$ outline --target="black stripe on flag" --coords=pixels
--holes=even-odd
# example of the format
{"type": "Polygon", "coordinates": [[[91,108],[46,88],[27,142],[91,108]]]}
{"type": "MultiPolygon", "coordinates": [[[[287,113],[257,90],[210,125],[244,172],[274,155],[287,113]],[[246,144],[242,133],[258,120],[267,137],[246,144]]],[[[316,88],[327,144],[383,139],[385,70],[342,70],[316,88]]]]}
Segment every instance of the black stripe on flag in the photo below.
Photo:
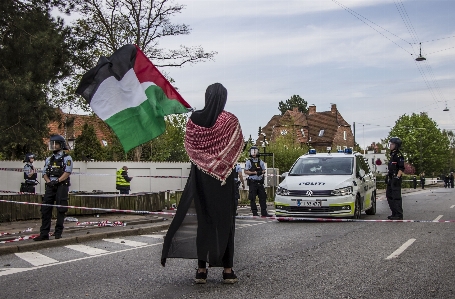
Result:
{"type": "Polygon", "coordinates": [[[119,82],[129,70],[134,67],[137,50],[136,46],[131,44],[126,44],[116,51],[109,57],[102,56],[98,61],[97,65],[84,74],[76,90],[76,94],[81,95],[89,105],[100,84],[109,77],[114,76],[119,82]]]}

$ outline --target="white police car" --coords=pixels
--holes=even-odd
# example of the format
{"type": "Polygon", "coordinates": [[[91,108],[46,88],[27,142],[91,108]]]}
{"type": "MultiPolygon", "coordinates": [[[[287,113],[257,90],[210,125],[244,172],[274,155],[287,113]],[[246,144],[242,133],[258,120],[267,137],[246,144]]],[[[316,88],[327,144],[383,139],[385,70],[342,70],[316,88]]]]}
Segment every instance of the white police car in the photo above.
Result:
{"type": "Polygon", "coordinates": [[[356,219],[360,218],[362,211],[369,215],[374,215],[376,211],[376,183],[375,178],[368,165],[360,153],[353,153],[351,149],[347,149],[343,152],[331,153],[317,153],[313,148],[309,153],[298,158],[288,173],[282,175],[286,177],[278,186],[275,197],[275,203],[276,217],[347,217],[356,219]]]}

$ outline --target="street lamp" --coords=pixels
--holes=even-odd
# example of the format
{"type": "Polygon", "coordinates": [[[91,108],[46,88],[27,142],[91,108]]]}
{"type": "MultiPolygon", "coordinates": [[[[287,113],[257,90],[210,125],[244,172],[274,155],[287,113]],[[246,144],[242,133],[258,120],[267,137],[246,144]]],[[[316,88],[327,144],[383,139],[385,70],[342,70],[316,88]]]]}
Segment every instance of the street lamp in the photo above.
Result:
{"type": "Polygon", "coordinates": [[[420,44],[420,52],[419,57],[418,57],[414,60],[419,61],[423,61],[427,59],[421,55],[421,42],[420,44]]]}

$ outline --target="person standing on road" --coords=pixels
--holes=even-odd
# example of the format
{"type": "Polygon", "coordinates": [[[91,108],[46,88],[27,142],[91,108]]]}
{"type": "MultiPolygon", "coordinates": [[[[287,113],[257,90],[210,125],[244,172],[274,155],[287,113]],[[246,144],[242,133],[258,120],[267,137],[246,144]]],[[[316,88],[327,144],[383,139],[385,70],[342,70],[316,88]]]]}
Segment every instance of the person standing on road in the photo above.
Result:
{"type": "MultiPolygon", "coordinates": [[[[65,153],[64,150],[68,150],[65,139],[60,135],[52,135],[50,138],[50,148],[53,152],[53,156],[46,158],[43,177],[46,182],[45,193],[43,199],[43,203],[52,205],[55,201],[56,205],[68,206],[68,194],[70,183],[70,176],[72,171],[73,165],[71,156],[65,153]]],[[[51,224],[53,206],[41,206],[42,220],[42,224],[40,230],[40,235],[33,240],[38,241],[49,240],[49,235],[51,224]]],[[[64,227],[63,225],[65,214],[69,208],[66,207],[57,207],[57,219],[54,233],[55,239],[61,239],[64,227]]]]}
{"type": "Polygon", "coordinates": [[[404,172],[404,159],[402,154],[399,149],[400,149],[402,142],[398,137],[394,137],[389,140],[390,158],[388,168],[387,183],[386,196],[392,215],[387,217],[388,219],[393,220],[403,220],[402,197],[401,190],[402,180],[402,176],[404,172]]]}
{"type": "Polygon", "coordinates": [[[413,186],[415,190],[417,186],[417,180],[415,175],[414,174],[413,181],[413,186]]]}
{"type": "Polygon", "coordinates": [[[425,174],[423,171],[420,175],[420,180],[421,188],[424,189],[425,183],[425,174]]]}
{"type": "MultiPolygon", "coordinates": [[[[239,189],[241,185],[243,190],[245,189],[244,181],[242,173],[242,169],[239,163],[237,163],[234,168],[235,175],[234,179],[235,183],[235,204],[236,210],[237,212],[238,204],[238,203],[240,199],[240,193],[239,189]]],[[[236,211],[236,215],[237,217],[237,213],[236,211]]]]}
{"type": "Polygon", "coordinates": [[[124,166],[116,172],[116,189],[120,191],[120,194],[129,194],[130,188],[130,183],[133,178],[132,177],[128,177],[128,166],[124,166]]]}
{"type": "Polygon", "coordinates": [[[26,163],[23,169],[25,182],[21,184],[20,192],[35,193],[35,185],[37,185],[37,174],[35,170],[33,165],[34,159],[34,155],[31,153],[27,153],[24,158],[23,162],[26,163]]]}
{"type": "Polygon", "coordinates": [[[243,136],[239,121],[236,116],[224,110],[227,99],[227,90],[221,83],[215,83],[208,87],[205,94],[205,107],[201,110],[193,112],[186,125],[185,140],[185,147],[191,162],[190,174],[180,200],[177,211],[164,239],[161,262],[164,267],[167,258],[187,258],[198,259],[198,267],[196,274],[195,283],[200,284],[206,283],[207,275],[207,263],[212,267],[224,267],[222,274],[224,283],[234,283],[238,280],[233,268],[235,221],[235,186],[233,168],[241,153],[244,145],[243,136]]]}
{"type": "Polygon", "coordinates": [[[449,181],[450,179],[450,188],[454,188],[454,177],[453,172],[450,172],[449,181]]]}
{"type": "Polygon", "coordinates": [[[259,149],[255,146],[250,147],[250,158],[246,161],[244,173],[248,176],[247,180],[249,188],[249,194],[248,198],[250,201],[251,210],[254,216],[258,216],[258,209],[256,203],[256,196],[260,197],[259,198],[259,202],[261,210],[261,216],[266,217],[271,217],[267,211],[267,197],[264,185],[264,177],[266,173],[265,163],[259,158],[259,149]]]}

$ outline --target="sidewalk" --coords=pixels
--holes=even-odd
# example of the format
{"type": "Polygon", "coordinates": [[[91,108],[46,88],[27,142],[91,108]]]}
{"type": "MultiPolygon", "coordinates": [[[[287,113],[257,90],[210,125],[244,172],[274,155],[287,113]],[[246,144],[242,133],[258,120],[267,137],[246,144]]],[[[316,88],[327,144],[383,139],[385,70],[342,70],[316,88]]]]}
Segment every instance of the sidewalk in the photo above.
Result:
{"type": "MultiPolygon", "coordinates": [[[[52,236],[47,240],[37,242],[32,239],[39,234],[41,223],[40,219],[25,221],[20,221],[0,223],[0,255],[9,254],[19,252],[34,251],[40,249],[80,243],[92,240],[96,240],[106,238],[112,238],[135,235],[148,234],[163,230],[167,230],[172,220],[171,215],[163,217],[150,215],[108,214],[100,214],[99,217],[89,216],[79,216],[75,217],[80,223],[87,222],[95,222],[91,224],[78,225],[74,222],[65,221],[63,234],[61,239],[56,239],[52,236]],[[118,221],[125,225],[117,226],[98,226],[94,223],[102,222],[107,220],[111,223],[118,221]]],[[[51,234],[55,226],[55,219],[52,219],[51,234]]]]}

